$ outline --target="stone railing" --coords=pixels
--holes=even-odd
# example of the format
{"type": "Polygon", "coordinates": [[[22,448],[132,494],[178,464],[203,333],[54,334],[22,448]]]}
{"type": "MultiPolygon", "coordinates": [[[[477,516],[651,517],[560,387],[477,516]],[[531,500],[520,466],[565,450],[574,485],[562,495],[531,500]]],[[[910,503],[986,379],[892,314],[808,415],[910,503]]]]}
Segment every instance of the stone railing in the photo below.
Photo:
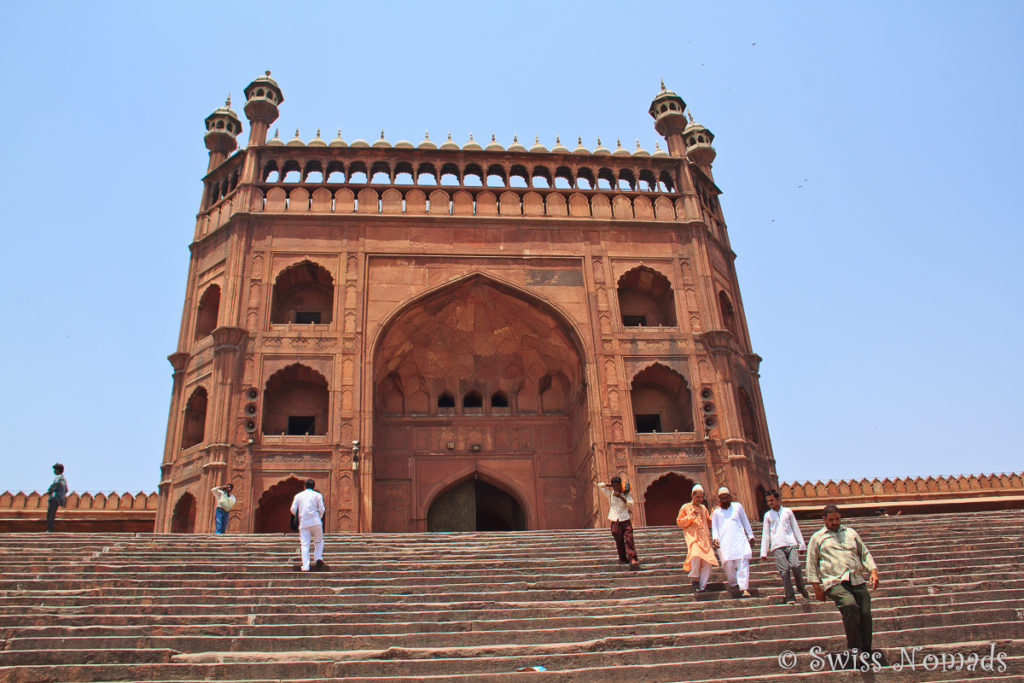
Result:
{"type": "Polygon", "coordinates": [[[782,483],[780,489],[784,504],[798,512],[819,514],[824,505],[834,502],[846,512],[867,513],[874,512],[883,513],[970,510],[1014,508],[1024,508],[1024,473],[894,478],[782,483]]]}
{"type": "MultiPolygon", "coordinates": [[[[152,531],[158,503],[158,493],[86,493],[70,492],[65,506],[57,511],[56,531],[152,531]]],[[[34,492],[28,493],[7,491],[0,494],[0,531],[44,531],[48,502],[47,493],[34,492]]]]}
{"type": "MultiPolygon", "coordinates": [[[[366,143],[361,147],[266,145],[244,152],[258,155],[259,179],[251,192],[237,193],[241,152],[206,176],[203,207],[196,236],[207,235],[240,211],[279,213],[429,215],[490,217],[513,216],[660,221],[689,220],[676,182],[680,160],[666,155],[569,153],[468,149],[423,149],[366,143]]],[[[725,234],[707,193],[699,193],[695,199],[701,219],[717,234],[725,234]]]]}

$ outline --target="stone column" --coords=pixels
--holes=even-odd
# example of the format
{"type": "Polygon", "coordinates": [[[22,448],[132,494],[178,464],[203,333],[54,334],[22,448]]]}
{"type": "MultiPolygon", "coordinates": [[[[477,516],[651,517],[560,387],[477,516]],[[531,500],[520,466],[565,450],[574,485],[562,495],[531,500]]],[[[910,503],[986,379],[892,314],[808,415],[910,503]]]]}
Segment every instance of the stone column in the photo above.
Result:
{"type": "Polygon", "coordinates": [[[756,521],[758,512],[756,504],[756,496],[750,477],[750,469],[752,465],[750,459],[744,452],[746,444],[745,439],[731,438],[726,440],[726,449],[728,453],[729,471],[727,475],[730,481],[729,485],[733,498],[740,501],[747,513],[748,518],[752,521],[756,521]]]}
{"type": "Polygon", "coordinates": [[[170,498],[170,486],[172,478],[174,455],[178,448],[179,439],[175,437],[175,431],[179,426],[179,421],[175,418],[179,415],[181,398],[181,381],[191,355],[184,352],[176,352],[167,357],[173,368],[172,381],[172,391],[167,428],[165,436],[165,446],[161,470],[161,478],[158,486],[159,496],[156,518],[154,526],[154,531],[159,533],[169,531],[169,520],[171,512],[169,506],[173,504],[170,498]]]}

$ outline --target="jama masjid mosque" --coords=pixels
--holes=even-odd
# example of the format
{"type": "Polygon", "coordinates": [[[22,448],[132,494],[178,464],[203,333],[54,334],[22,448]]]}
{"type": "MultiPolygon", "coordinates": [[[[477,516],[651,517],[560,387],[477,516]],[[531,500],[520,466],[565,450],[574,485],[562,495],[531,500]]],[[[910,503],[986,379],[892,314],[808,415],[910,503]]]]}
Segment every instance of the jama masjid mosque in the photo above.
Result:
{"type": "Polygon", "coordinates": [[[759,356],[752,352],[729,239],[712,173],[713,134],[686,116],[683,98],[662,86],[648,108],[666,149],[578,146],[483,142],[360,140],[267,137],[285,97],[269,71],[244,88],[248,143],[237,149],[244,124],[228,103],[205,118],[209,162],[193,239],[179,340],[171,356],[173,382],[155,531],[210,531],[213,526],[212,486],[232,482],[239,502],[230,514],[230,532],[286,531],[290,499],[311,476],[325,497],[327,531],[497,530],[605,526],[605,501],[593,484],[619,474],[632,484],[635,524],[669,524],[695,481],[710,489],[726,484],[752,515],[763,505],[764,490],[778,484],[758,380],[759,356]]]}

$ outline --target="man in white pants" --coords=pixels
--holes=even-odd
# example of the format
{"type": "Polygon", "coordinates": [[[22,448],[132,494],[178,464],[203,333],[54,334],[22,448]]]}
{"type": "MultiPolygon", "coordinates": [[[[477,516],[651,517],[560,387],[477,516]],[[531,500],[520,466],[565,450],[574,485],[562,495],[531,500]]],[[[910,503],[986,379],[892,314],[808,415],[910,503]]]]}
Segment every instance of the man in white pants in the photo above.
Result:
{"type": "Polygon", "coordinates": [[[719,506],[712,513],[712,536],[714,545],[719,551],[719,555],[729,584],[734,589],[738,586],[742,597],[750,597],[749,588],[749,561],[752,556],[750,544],[754,536],[742,504],[732,501],[731,494],[728,488],[722,487],[718,490],[719,506]]]}
{"type": "Polygon", "coordinates": [[[311,479],[306,479],[305,490],[295,495],[290,508],[291,514],[295,515],[298,521],[302,564],[300,570],[307,573],[310,569],[310,542],[314,543],[314,559],[317,569],[322,569],[324,565],[323,558],[323,529],[321,519],[325,512],[325,507],[322,495],[314,490],[315,482],[311,479]]]}

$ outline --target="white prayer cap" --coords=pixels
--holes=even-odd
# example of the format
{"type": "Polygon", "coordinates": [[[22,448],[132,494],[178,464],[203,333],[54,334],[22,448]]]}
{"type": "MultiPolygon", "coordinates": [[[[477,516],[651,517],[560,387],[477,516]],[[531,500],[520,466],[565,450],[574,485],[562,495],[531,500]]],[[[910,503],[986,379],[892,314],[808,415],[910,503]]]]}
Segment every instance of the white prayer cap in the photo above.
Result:
{"type": "Polygon", "coordinates": [[[728,488],[724,486],[723,486],[718,489],[718,495],[725,494],[730,494],[730,492],[728,488]]]}
{"type": "Polygon", "coordinates": [[[704,490],[703,486],[699,484],[695,484],[692,488],[692,492],[703,492],[704,490]]]}

